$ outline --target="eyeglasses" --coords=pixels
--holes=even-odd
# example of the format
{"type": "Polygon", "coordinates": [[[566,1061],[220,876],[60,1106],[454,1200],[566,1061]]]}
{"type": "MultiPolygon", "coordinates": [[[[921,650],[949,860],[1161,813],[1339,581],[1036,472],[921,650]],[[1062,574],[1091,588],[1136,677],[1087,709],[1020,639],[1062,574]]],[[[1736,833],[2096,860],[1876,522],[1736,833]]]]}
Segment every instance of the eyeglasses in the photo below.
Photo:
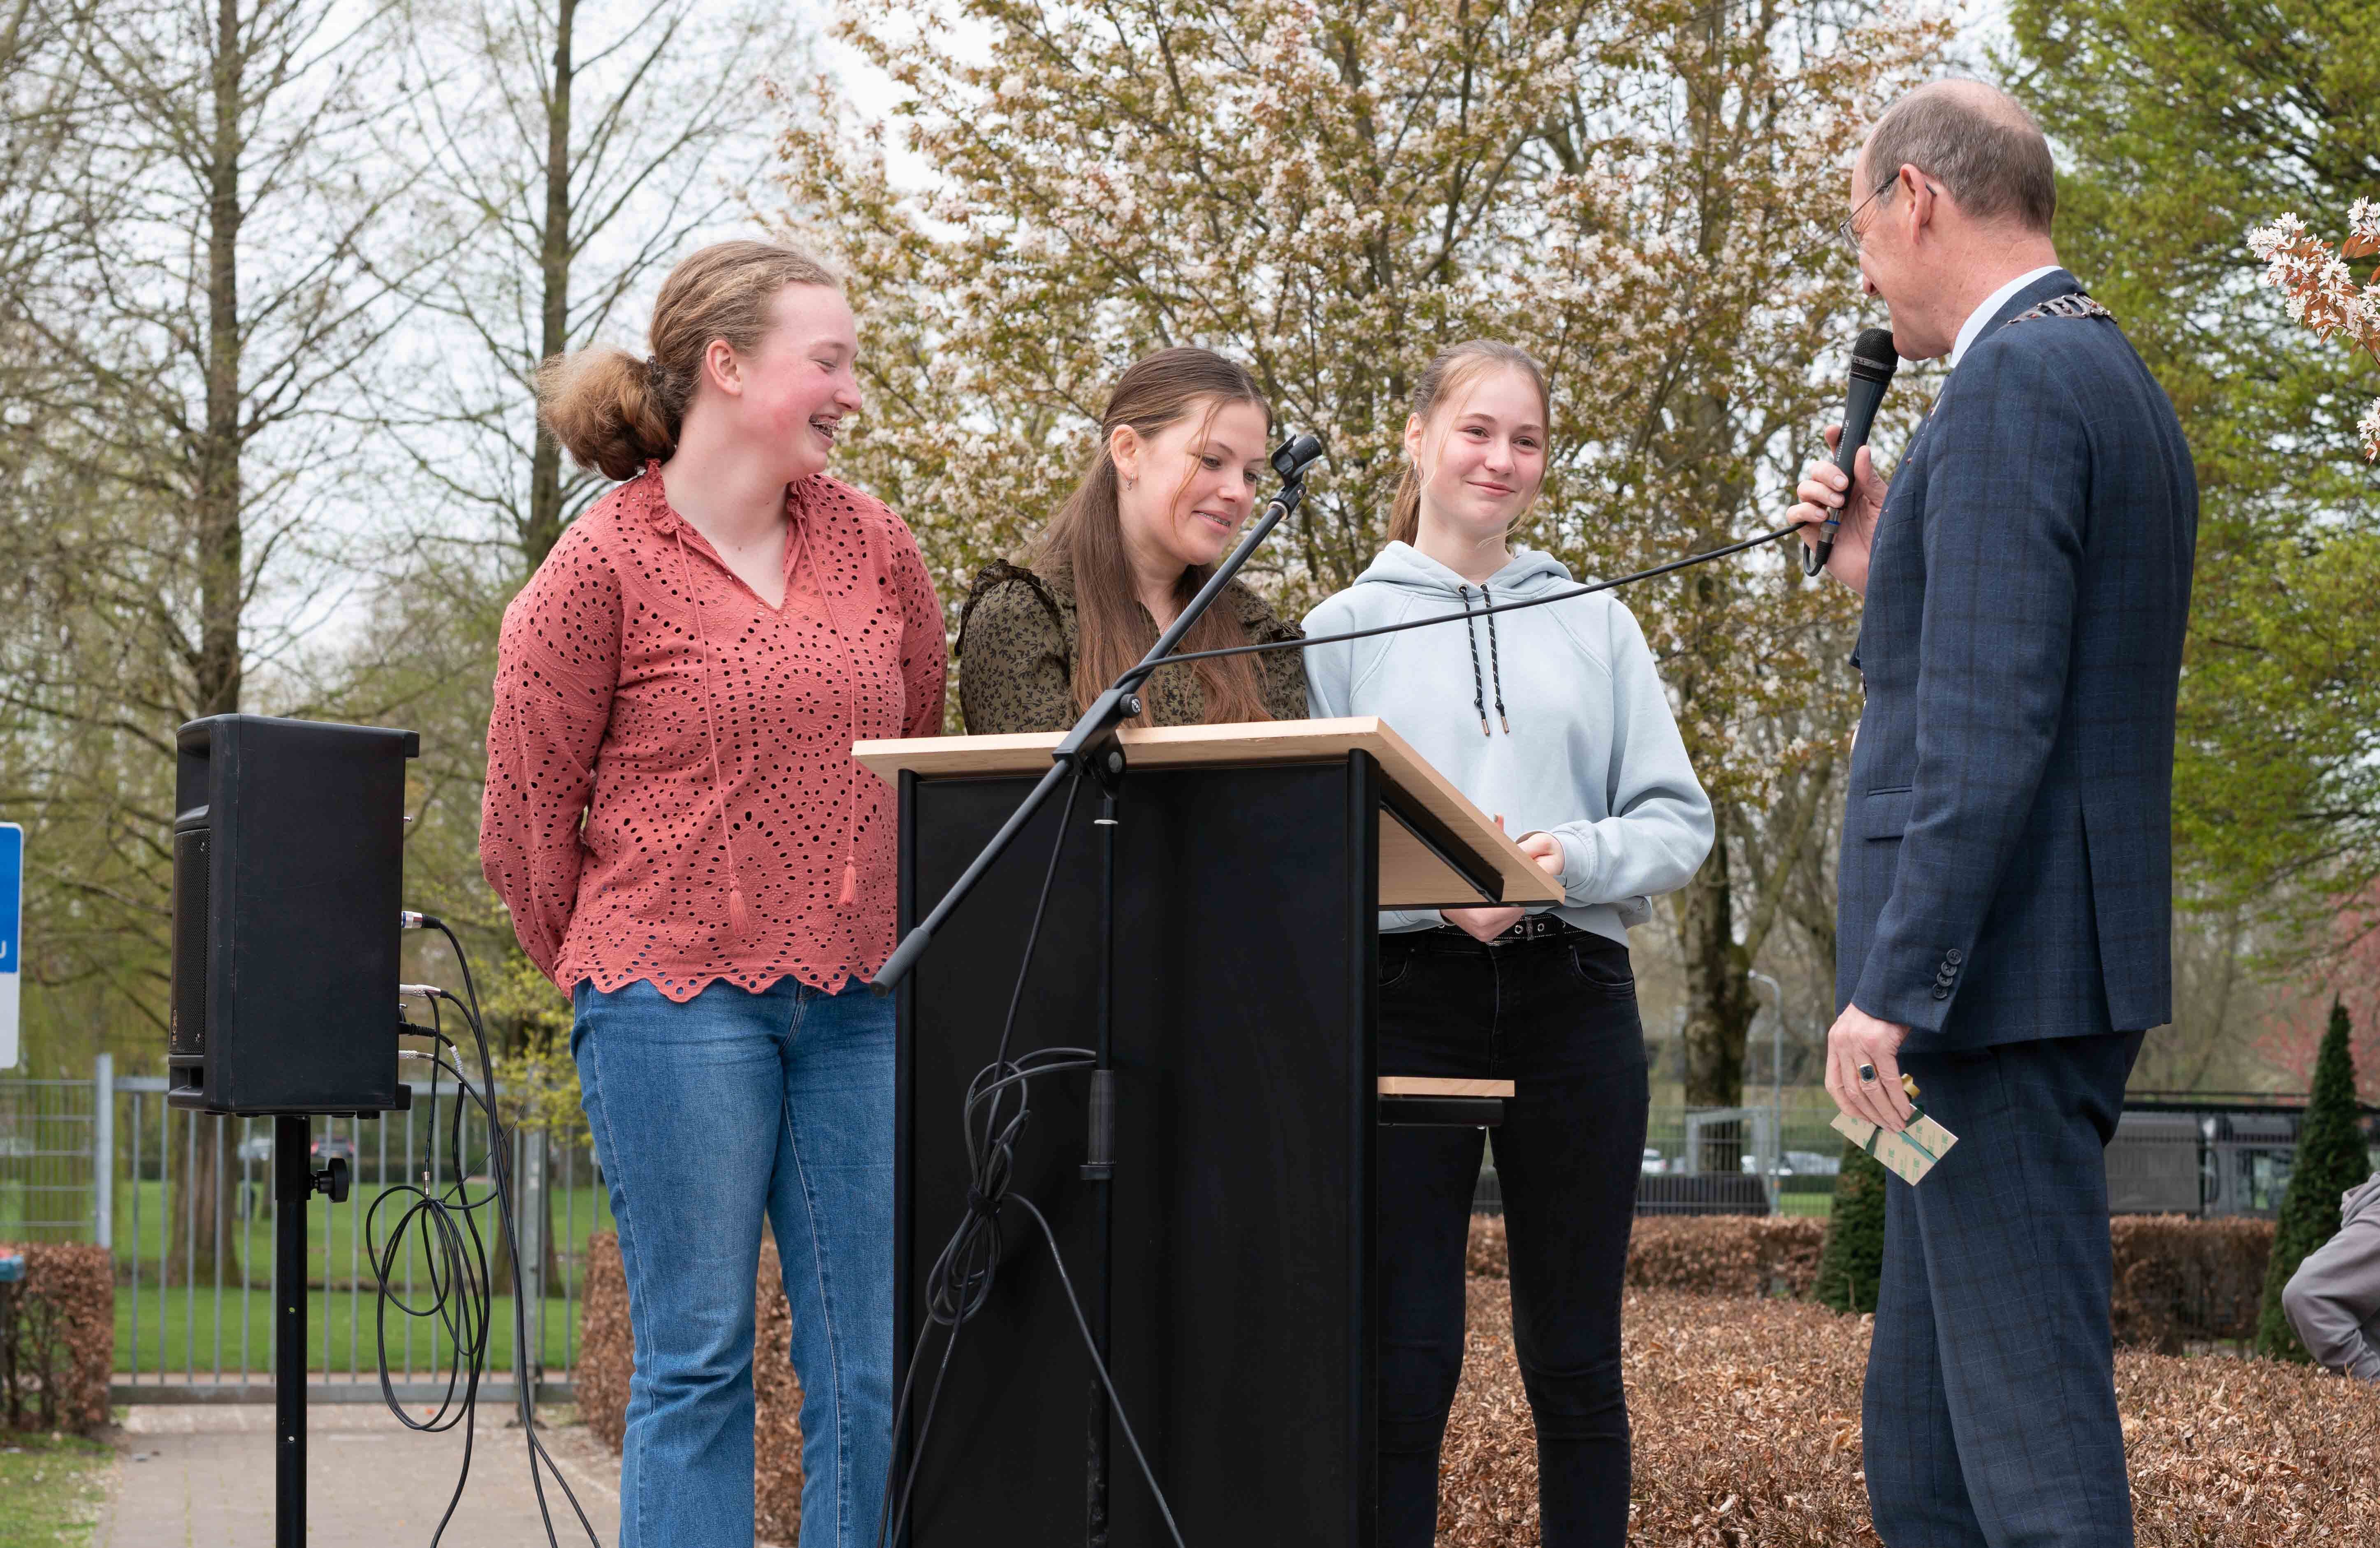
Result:
{"type": "MultiPolygon", "coordinates": [[[[1856,225],[1860,216],[1872,204],[1898,187],[1898,177],[1881,184],[1855,207],[1852,213],[1837,224],[1837,235],[1849,253],[1855,260],[1861,256],[1864,234],[1856,225]]],[[[1920,178],[1938,197],[1943,197],[1945,189],[1920,175],[1920,178]]]]}
{"type": "Polygon", "coordinates": [[[1861,214],[1887,192],[1898,185],[1896,180],[1887,182],[1875,188],[1850,214],[1838,224],[1837,235],[1850,256],[1856,260],[1861,256],[1864,233],[1855,226],[1861,214]]]}

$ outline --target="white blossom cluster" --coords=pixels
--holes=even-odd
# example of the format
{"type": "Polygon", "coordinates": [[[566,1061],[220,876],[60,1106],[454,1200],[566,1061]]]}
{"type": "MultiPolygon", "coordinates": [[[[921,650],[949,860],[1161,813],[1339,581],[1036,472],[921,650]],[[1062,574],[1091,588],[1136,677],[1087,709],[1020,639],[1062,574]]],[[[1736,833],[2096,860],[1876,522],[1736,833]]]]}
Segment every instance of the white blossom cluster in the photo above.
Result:
{"type": "MultiPolygon", "coordinates": [[[[2380,248],[2380,202],[2358,199],[2350,210],[2350,236],[2338,250],[2310,232],[2302,219],[2288,212],[2247,234],[2248,249],[2265,265],[2262,283],[2281,292],[2289,318],[2325,342],[2340,335],[2380,360],[2380,271],[2360,285],[2347,260],[2349,252],[2369,257],[2380,248]]],[[[2356,426],[2366,457],[2380,460],[2380,400],[2375,400],[2356,426]]]]}

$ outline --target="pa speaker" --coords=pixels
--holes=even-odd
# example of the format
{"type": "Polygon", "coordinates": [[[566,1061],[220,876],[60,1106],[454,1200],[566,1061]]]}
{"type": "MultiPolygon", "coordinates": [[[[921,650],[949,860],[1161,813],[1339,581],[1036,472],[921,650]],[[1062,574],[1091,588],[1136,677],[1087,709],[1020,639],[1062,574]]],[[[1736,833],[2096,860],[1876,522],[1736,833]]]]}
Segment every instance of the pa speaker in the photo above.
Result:
{"type": "Polygon", "coordinates": [[[381,1112],[405,1105],[397,1072],[399,951],[406,765],[420,746],[416,732],[245,715],[219,715],[185,723],[177,734],[176,812],[173,832],[172,968],[168,1040],[170,1105],[235,1115],[381,1112]]]}

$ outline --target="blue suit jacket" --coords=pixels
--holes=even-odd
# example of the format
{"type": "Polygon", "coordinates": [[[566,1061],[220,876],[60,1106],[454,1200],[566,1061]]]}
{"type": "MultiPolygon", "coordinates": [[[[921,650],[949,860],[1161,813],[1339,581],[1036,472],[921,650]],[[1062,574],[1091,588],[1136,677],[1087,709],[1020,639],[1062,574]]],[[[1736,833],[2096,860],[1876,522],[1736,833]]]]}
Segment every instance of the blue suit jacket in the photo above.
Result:
{"type": "Polygon", "coordinates": [[[1838,1001],[1911,1027],[1911,1048],[1952,1048],[2155,1027],[2170,1020],[2170,793],[2176,701],[2198,515],[2193,466],[2170,403],[2113,321],[2094,318],[2009,319],[2081,286],[2062,270],[2021,290],[1973,344],[1905,452],[1876,525],[1856,663],[1868,695],[1852,762],[1839,872],[1838,1001]]]}

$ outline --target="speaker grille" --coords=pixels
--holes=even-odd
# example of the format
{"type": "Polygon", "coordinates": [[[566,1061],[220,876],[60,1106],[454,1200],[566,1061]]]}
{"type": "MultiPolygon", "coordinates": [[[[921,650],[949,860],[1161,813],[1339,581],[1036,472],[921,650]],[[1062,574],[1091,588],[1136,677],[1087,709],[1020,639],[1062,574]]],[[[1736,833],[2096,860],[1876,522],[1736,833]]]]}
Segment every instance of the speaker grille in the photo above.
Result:
{"type": "Polygon", "coordinates": [[[209,915],[210,828],[193,828],[175,833],[172,894],[172,953],[169,1023],[169,1055],[200,1056],[205,1054],[209,915]]]}

